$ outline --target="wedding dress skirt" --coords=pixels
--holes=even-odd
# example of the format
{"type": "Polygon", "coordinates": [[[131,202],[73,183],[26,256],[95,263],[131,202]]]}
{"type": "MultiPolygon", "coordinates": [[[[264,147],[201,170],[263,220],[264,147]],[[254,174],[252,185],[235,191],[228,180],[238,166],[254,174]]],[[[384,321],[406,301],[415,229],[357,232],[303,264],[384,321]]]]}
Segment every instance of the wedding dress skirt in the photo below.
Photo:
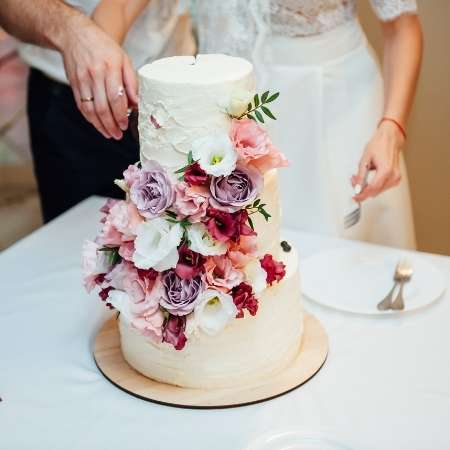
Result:
{"type": "Polygon", "coordinates": [[[383,82],[378,64],[358,21],[354,20],[322,34],[307,37],[269,36],[260,45],[261,51],[255,50],[254,60],[261,83],[260,90],[268,89],[280,91],[280,96],[272,109],[279,119],[268,124],[274,142],[289,158],[291,166],[280,173],[284,222],[286,226],[308,232],[321,233],[405,248],[415,248],[415,237],[408,181],[403,156],[401,162],[402,180],[399,186],[363,203],[362,216],[358,224],[346,231],[343,226],[344,216],[356,205],[351,199],[353,192],[350,182],[350,176],[356,172],[360,158],[382,115],[383,101],[383,82]]]}

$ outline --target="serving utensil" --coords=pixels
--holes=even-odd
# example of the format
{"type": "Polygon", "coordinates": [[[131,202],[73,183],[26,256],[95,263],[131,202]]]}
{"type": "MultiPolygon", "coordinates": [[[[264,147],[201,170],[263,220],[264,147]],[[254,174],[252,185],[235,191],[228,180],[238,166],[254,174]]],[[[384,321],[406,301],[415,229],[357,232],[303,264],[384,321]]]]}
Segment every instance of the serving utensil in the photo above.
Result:
{"type": "Polygon", "coordinates": [[[412,276],[413,272],[412,266],[408,260],[403,260],[398,271],[398,277],[400,285],[399,291],[395,299],[392,303],[391,308],[393,310],[403,310],[405,307],[404,302],[403,289],[405,284],[410,281],[412,276]]]}
{"type": "MultiPolygon", "coordinates": [[[[362,206],[361,202],[358,202],[356,208],[354,209],[344,217],[344,228],[347,229],[355,225],[360,221],[362,210],[362,206]]],[[[368,168],[365,174],[361,185],[355,185],[355,194],[358,195],[364,190],[368,183],[368,179],[370,172],[368,168]]]]}

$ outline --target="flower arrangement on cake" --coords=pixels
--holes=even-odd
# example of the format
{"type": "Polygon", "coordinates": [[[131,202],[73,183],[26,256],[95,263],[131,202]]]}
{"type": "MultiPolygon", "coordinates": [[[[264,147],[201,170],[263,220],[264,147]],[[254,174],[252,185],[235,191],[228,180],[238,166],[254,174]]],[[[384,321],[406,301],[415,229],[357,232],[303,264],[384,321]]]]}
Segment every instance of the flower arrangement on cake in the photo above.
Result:
{"type": "MultiPolygon", "coordinates": [[[[184,167],[171,171],[152,160],[129,166],[116,184],[126,192],[126,200],[108,200],[101,210],[103,214],[101,231],[94,241],[85,241],[83,248],[83,270],[85,287],[90,292],[95,288],[108,307],[117,309],[140,333],[157,343],[166,342],[178,350],[183,349],[191,333],[200,331],[210,335],[218,334],[232,320],[242,318],[247,313],[254,316],[258,310],[258,293],[284,278],[285,266],[270,254],[260,255],[257,246],[257,233],[252,216],[260,213],[268,222],[270,215],[259,197],[264,187],[264,174],[271,169],[287,166],[287,160],[274,146],[262,124],[266,118],[276,119],[267,105],[278,97],[278,93],[265,92],[261,95],[240,91],[233,94],[226,111],[230,119],[230,134],[217,132],[198,139],[193,144],[184,167]]],[[[148,119],[156,128],[160,126],[152,115],[148,119]]]]}

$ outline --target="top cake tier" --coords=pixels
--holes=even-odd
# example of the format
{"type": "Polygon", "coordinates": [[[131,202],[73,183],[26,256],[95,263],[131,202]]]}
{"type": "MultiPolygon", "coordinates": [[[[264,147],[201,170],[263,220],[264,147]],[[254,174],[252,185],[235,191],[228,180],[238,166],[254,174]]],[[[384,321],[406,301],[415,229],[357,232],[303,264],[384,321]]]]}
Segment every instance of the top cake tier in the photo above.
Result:
{"type": "Polygon", "coordinates": [[[217,131],[229,133],[230,125],[230,118],[225,110],[233,93],[240,90],[255,91],[255,83],[252,64],[244,59],[223,55],[198,55],[197,57],[180,56],[161,59],[145,66],[139,70],[140,88],[139,111],[139,128],[141,159],[155,159],[168,168],[178,168],[184,166],[193,141],[217,131]]]}

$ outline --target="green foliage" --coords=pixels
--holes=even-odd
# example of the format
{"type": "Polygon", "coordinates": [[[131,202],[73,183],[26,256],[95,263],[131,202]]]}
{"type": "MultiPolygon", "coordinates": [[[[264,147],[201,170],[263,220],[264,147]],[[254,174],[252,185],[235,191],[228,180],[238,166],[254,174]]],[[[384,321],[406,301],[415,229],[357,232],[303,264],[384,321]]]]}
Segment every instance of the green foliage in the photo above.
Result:
{"type": "Polygon", "coordinates": [[[265,123],[264,115],[272,120],[276,120],[275,116],[272,112],[267,105],[275,100],[279,97],[279,92],[273,93],[271,96],[270,91],[265,91],[262,95],[256,94],[253,99],[253,102],[248,104],[246,112],[241,115],[238,119],[247,118],[261,123],[265,123]]]}

